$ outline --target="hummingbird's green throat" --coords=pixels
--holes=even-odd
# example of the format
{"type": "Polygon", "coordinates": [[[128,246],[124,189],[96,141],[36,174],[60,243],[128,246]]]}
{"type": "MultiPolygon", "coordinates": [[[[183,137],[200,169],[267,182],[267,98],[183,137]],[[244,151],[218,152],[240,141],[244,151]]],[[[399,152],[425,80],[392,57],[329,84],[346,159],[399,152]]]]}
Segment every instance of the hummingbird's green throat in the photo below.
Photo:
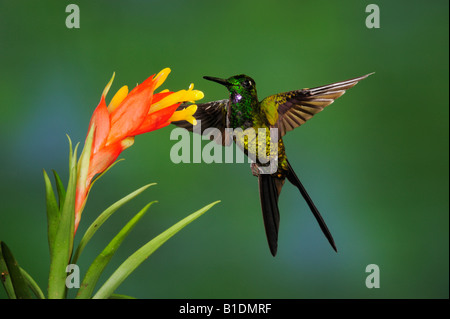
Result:
{"type": "Polygon", "coordinates": [[[257,95],[255,81],[248,76],[242,74],[231,77],[227,79],[223,79],[205,76],[205,79],[224,85],[230,93],[230,103],[228,112],[229,116],[230,126],[232,128],[241,128],[245,129],[256,125],[255,120],[259,120],[260,110],[257,95]]]}

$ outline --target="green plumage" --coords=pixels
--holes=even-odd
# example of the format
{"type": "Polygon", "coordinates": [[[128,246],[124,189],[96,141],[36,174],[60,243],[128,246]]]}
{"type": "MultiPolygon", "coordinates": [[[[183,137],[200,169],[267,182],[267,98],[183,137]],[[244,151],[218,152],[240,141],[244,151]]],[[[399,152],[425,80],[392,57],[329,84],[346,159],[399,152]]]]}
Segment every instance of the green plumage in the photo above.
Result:
{"type": "MultiPolygon", "coordinates": [[[[224,85],[230,93],[229,99],[200,104],[194,116],[201,124],[201,132],[210,127],[218,128],[222,133],[222,138],[215,141],[224,145],[228,145],[233,141],[253,160],[252,172],[258,179],[261,205],[268,243],[273,257],[277,252],[278,233],[279,223],[278,198],[286,178],[298,188],[314,215],[319,225],[332,247],[336,251],[336,246],[329,230],[319,212],[292,168],[287,158],[284,143],[282,137],[288,132],[301,125],[332,103],[349,89],[371,74],[360,77],[315,88],[292,91],[269,96],[262,100],[258,100],[255,81],[246,75],[238,75],[225,79],[209,77],[204,78],[224,85]],[[266,162],[277,160],[276,170],[270,174],[265,174],[266,162]],[[270,129],[276,129],[278,134],[277,141],[271,141],[270,129]],[[234,129],[234,135],[230,136],[226,133],[229,128],[234,129]],[[258,136],[258,129],[267,134],[258,136]]],[[[187,122],[182,121],[173,123],[192,131],[194,127],[187,122]]],[[[182,105],[179,109],[186,107],[182,105]]]]}

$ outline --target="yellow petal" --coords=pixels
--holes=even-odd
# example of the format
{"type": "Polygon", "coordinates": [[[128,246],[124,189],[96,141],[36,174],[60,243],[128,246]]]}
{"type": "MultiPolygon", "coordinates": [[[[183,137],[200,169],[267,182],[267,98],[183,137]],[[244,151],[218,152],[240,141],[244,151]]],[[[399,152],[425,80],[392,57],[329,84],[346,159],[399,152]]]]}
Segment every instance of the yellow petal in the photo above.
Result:
{"type": "Polygon", "coordinates": [[[121,150],[123,150],[133,145],[134,143],[134,137],[128,137],[126,138],[121,141],[121,145],[123,149],[121,150]]]}
{"type": "Polygon", "coordinates": [[[103,97],[107,97],[106,96],[111,86],[115,76],[115,72],[114,72],[112,77],[106,86],[102,94],[103,97]]]}
{"type": "Polygon", "coordinates": [[[108,106],[108,110],[110,114],[124,99],[125,99],[128,94],[128,86],[124,86],[120,89],[119,89],[112,99],[109,105],[108,106]]]}
{"type": "Polygon", "coordinates": [[[204,95],[202,91],[194,90],[181,90],[169,95],[151,106],[149,113],[152,113],[177,103],[181,103],[189,101],[190,102],[195,102],[196,100],[203,99],[204,95]]]}
{"type": "Polygon", "coordinates": [[[190,105],[190,106],[184,109],[179,111],[175,111],[171,118],[169,120],[170,122],[175,121],[179,121],[183,120],[187,121],[193,125],[197,125],[197,122],[193,115],[194,115],[197,109],[197,105],[190,105]]]}
{"type": "Polygon", "coordinates": [[[171,69],[170,68],[166,68],[162,70],[155,76],[155,78],[157,81],[155,86],[154,89],[155,90],[163,84],[167,78],[171,71],[171,69]]]}

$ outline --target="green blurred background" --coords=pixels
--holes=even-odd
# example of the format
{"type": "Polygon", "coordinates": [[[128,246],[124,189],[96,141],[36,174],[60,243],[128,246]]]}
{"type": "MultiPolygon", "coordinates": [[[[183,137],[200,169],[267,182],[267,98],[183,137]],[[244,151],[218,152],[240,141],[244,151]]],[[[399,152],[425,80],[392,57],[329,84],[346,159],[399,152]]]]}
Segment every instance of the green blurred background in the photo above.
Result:
{"type": "MultiPolygon", "coordinates": [[[[173,90],[185,89],[192,82],[205,93],[205,101],[226,98],[226,89],[201,77],[205,75],[225,77],[245,72],[256,80],[260,98],[283,91],[323,85],[372,72],[377,72],[305,125],[285,136],[290,161],[326,220],[340,250],[337,254],[331,249],[297,189],[288,183],[280,198],[281,221],[278,256],[273,259],[266,244],[256,181],[246,164],[172,164],[168,153],[175,142],[169,139],[172,126],[137,138],[134,145],[120,156],[125,159],[95,184],[87,203],[78,234],[82,234],[98,213],[121,197],[149,182],[159,183],[119,211],[103,226],[83,253],[79,263],[82,273],[124,223],[149,201],[159,200],[126,240],[106,270],[105,278],[134,250],[188,214],[219,198],[222,202],[162,246],[124,282],[117,292],[143,298],[449,298],[449,224],[448,25],[448,1],[375,1],[381,12],[381,29],[368,29],[365,25],[367,1],[164,1],[0,1],[0,179],[0,239],[7,243],[22,266],[45,288],[49,264],[42,169],[55,169],[67,181],[68,145],[66,135],[83,143],[91,115],[109,78],[117,72],[112,92],[126,84],[132,86],[167,66],[173,70],[164,86],[173,90]],[[65,7],[72,2],[80,6],[81,29],[67,29],[65,7]],[[381,288],[367,289],[365,267],[373,263],[381,268],[381,288]]],[[[0,298],[7,297],[2,288],[0,298]]]]}

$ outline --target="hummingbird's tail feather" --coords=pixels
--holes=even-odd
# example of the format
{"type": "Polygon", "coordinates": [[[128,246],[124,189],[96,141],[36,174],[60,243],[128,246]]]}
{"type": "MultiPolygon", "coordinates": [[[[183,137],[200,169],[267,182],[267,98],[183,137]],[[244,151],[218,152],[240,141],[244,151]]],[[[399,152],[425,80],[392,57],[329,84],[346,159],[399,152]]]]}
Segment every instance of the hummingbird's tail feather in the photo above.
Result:
{"type": "Polygon", "coordinates": [[[261,205],[265,229],[270,250],[273,256],[275,256],[277,252],[279,223],[280,219],[278,207],[278,197],[284,180],[280,180],[268,174],[259,174],[258,179],[260,198],[261,205]]]}
{"type": "Polygon", "coordinates": [[[306,201],[317,221],[322,231],[335,251],[338,252],[333,238],[326,224],[318,210],[302,184],[292,168],[288,161],[288,172],[287,177],[290,182],[297,187],[302,195],[306,201]]]}

